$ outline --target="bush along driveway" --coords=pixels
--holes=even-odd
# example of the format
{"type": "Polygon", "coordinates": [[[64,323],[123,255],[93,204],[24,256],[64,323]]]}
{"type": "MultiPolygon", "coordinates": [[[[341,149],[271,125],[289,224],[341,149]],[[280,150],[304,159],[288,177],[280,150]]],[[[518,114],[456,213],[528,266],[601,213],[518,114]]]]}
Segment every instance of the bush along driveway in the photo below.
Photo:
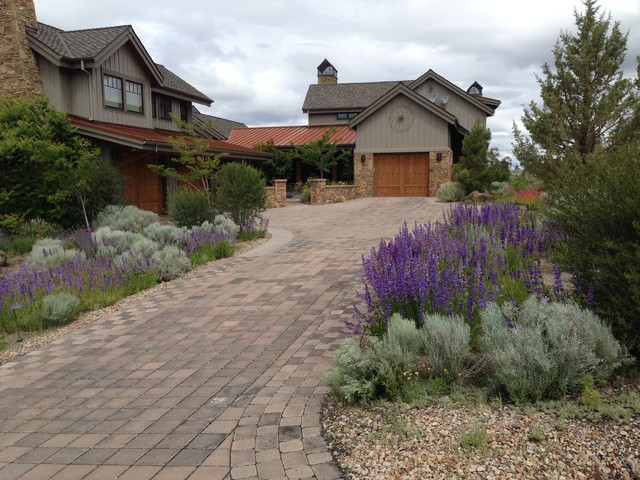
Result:
{"type": "Polygon", "coordinates": [[[0,478],[118,479],[170,479],[303,478],[333,479],[341,477],[320,434],[320,409],[327,391],[321,380],[343,335],[345,321],[355,321],[353,306],[362,287],[362,256],[381,241],[395,235],[405,219],[409,225],[442,218],[442,206],[431,199],[367,199],[326,206],[293,206],[267,212],[274,238],[268,243],[244,255],[219,261],[87,326],[0,367],[0,478]]]}

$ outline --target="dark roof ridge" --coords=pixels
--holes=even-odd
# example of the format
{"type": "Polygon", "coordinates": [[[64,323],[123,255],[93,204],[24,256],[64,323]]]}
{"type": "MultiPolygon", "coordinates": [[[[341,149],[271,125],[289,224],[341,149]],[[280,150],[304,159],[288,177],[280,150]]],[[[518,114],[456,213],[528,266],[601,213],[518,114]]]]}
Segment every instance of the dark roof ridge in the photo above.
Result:
{"type": "Polygon", "coordinates": [[[131,24],[126,24],[110,26],[102,27],[97,27],[81,29],[71,30],[64,30],[54,26],[38,21],[38,23],[50,28],[54,29],[59,32],[66,33],[75,33],[99,30],[117,29],[124,28],[133,28],[131,24]]]}

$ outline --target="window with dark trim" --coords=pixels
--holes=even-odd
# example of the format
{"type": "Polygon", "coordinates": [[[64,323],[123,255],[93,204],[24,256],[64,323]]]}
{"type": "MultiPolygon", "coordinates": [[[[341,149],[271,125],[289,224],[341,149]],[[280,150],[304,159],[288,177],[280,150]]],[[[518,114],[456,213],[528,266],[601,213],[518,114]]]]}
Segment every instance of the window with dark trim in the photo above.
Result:
{"type": "Polygon", "coordinates": [[[157,95],[157,99],[158,103],[157,110],[158,118],[165,120],[171,120],[170,115],[172,112],[171,103],[171,98],[163,95],[157,95]]]}
{"type": "Polygon", "coordinates": [[[103,78],[104,98],[104,103],[105,107],[136,113],[143,113],[143,86],[141,83],[125,80],[119,77],[113,75],[105,74],[103,78]]]}
{"type": "Polygon", "coordinates": [[[352,119],[353,118],[357,115],[357,112],[349,112],[347,113],[338,113],[337,115],[337,119],[340,120],[352,119]]]}
{"type": "Polygon", "coordinates": [[[180,117],[181,121],[186,122],[190,121],[189,120],[189,104],[186,102],[181,102],[180,105],[180,117]]]}
{"type": "Polygon", "coordinates": [[[122,79],[114,76],[105,74],[103,82],[104,86],[104,101],[105,107],[120,109],[123,109],[122,80],[122,79]]]}
{"type": "Polygon", "coordinates": [[[139,83],[127,80],[126,81],[126,110],[130,112],[143,113],[143,85],[139,83]]]}

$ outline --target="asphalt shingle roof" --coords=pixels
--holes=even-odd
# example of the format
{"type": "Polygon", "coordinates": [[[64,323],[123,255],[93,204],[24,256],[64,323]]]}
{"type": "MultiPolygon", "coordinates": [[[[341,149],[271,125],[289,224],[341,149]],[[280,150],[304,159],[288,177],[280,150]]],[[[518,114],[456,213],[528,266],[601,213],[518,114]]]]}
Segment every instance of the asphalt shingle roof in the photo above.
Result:
{"type": "MultiPolygon", "coordinates": [[[[94,59],[99,56],[101,52],[125,32],[129,30],[135,35],[133,28],[129,25],[70,31],[64,31],[46,24],[38,23],[38,29],[28,29],[28,34],[55,52],[60,58],[75,61],[94,59]]],[[[162,76],[162,87],[196,98],[209,105],[214,101],[162,65],[155,64],[162,76]]]]}
{"type": "Polygon", "coordinates": [[[131,27],[127,25],[101,28],[71,31],[64,31],[42,23],[38,23],[38,30],[30,30],[30,35],[49,47],[61,57],[73,60],[77,60],[94,58],[120,35],[131,27]]]}
{"type": "Polygon", "coordinates": [[[314,84],[310,85],[302,107],[303,111],[318,109],[364,109],[370,105],[400,83],[406,83],[397,81],[332,84],[314,84]]]}
{"type": "Polygon", "coordinates": [[[204,125],[207,121],[211,121],[213,124],[214,130],[224,137],[226,139],[228,139],[233,128],[247,128],[246,124],[210,115],[204,114],[198,111],[196,107],[192,106],[192,116],[195,122],[201,126],[204,125]]]}

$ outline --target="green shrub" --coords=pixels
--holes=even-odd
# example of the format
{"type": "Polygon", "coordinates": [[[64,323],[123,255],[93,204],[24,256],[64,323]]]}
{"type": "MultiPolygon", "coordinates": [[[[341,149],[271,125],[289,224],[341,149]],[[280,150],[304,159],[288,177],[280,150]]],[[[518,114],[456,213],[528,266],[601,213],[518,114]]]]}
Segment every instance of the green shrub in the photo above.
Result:
{"type": "Polygon", "coordinates": [[[368,403],[380,397],[415,402],[419,399],[415,395],[424,392],[424,388],[416,389],[417,380],[415,372],[420,352],[422,341],[413,321],[404,319],[395,314],[390,320],[387,334],[381,339],[374,337],[368,339],[366,346],[362,348],[352,339],[345,340],[337,352],[332,366],[324,376],[325,383],[338,395],[349,403],[368,403]]]}
{"type": "Polygon", "coordinates": [[[170,219],[179,226],[189,228],[196,225],[199,225],[206,221],[212,221],[217,213],[210,206],[207,197],[202,191],[185,188],[181,188],[168,198],[168,214],[170,219]]]}
{"type": "Polygon", "coordinates": [[[183,275],[191,269],[191,262],[185,253],[185,252],[174,246],[169,245],[158,251],[151,257],[154,267],[154,269],[157,273],[157,277],[159,282],[172,280],[183,275]]]}
{"type": "Polygon", "coordinates": [[[223,215],[216,215],[214,222],[215,228],[224,230],[227,234],[231,235],[235,235],[239,233],[240,227],[232,220],[223,215]]]}
{"type": "Polygon", "coordinates": [[[95,232],[95,239],[98,245],[98,255],[113,254],[120,254],[127,253],[132,247],[135,242],[143,237],[141,234],[128,231],[114,229],[108,226],[104,226],[98,228],[95,232]]]}
{"type": "Polygon", "coordinates": [[[448,182],[442,184],[439,188],[437,192],[437,197],[440,202],[446,202],[446,203],[462,201],[464,199],[465,195],[463,186],[457,182],[448,182]]]}
{"type": "Polygon", "coordinates": [[[25,222],[23,214],[13,213],[8,213],[6,214],[0,214],[0,229],[13,234],[18,233],[20,229],[25,222]]]}
{"type": "Polygon", "coordinates": [[[234,253],[234,247],[230,242],[225,240],[226,241],[219,241],[213,244],[206,244],[200,248],[194,253],[189,256],[194,267],[195,266],[201,265],[217,259],[232,257],[234,253]]]}
{"type": "Polygon", "coordinates": [[[50,238],[57,236],[62,232],[62,228],[58,225],[53,224],[40,218],[35,218],[23,223],[18,230],[18,234],[22,236],[35,238],[38,239],[49,237],[50,238]]]}
{"type": "Polygon", "coordinates": [[[49,238],[43,238],[35,242],[31,251],[30,262],[42,265],[48,269],[52,269],[61,267],[72,261],[78,260],[87,258],[85,253],[75,249],[65,249],[62,240],[49,238]]]}
{"type": "Polygon", "coordinates": [[[160,250],[161,246],[159,243],[144,237],[141,237],[135,241],[131,247],[130,253],[134,259],[148,259],[152,258],[154,254],[160,250]]]}
{"type": "Polygon", "coordinates": [[[232,162],[222,166],[216,176],[217,182],[217,188],[215,202],[216,206],[223,212],[229,214],[233,220],[241,229],[248,224],[266,208],[265,181],[259,171],[252,167],[243,163],[232,162]]]}
{"type": "Polygon", "coordinates": [[[579,391],[585,376],[589,374],[598,380],[607,379],[616,368],[630,361],[625,351],[613,337],[609,329],[596,315],[571,303],[551,303],[531,296],[519,309],[511,304],[505,304],[501,307],[491,303],[481,314],[481,327],[480,350],[488,362],[490,370],[489,376],[494,386],[505,391],[513,401],[519,403],[547,398],[555,398],[579,391]]]}
{"type": "Polygon", "coordinates": [[[42,316],[45,327],[58,326],[64,325],[72,321],[75,317],[79,310],[80,300],[75,295],[64,293],[46,295],[43,300],[42,311],[42,316]]]}
{"type": "Polygon", "coordinates": [[[444,378],[451,382],[459,379],[470,356],[470,342],[471,334],[469,326],[460,315],[449,317],[442,315],[432,314],[425,316],[423,327],[420,331],[430,370],[430,376],[444,378]]]}
{"type": "Polygon", "coordinates": [[[627,346],[636,357],[640,359],[640,200],[640,182],[638,176],[640,169],[640,144],[592,155],[581,164],[561,172],[557,181],[551,184],[548,213],[552,220],[567,234],[566,267],[575,277],[575,284],[582,289],[583,296],[581,300],[585,306],[591,304],[598,315],[609,322],[615,336],[627,346]]]}
{"type": "Polygon", "coordinates": [[[301,202],[306,204],[310,204],[310,201],[311,191],[310,187],[306,187],[301,190],[300,195],[300,200],[301,202]]]}
{"type": "Polygon", "coordinates": [[[18,236],[11,239],[9,246],[9,250],[17,255],[23,255],[31,251],[34,244],[35,244],[36,240],[34,237],[26,237],[18,236]]]}
{"type": "Polygon", "coordinates": [[[167,245],[176,244],[184,235],[187,229],[177,227],[170,225],[163,225],[157,222],[155,222],[148,226],[143,231],[143,235],[147,238],[163,246],[167,245]]]}
{"type": "Polygon", "coordinates": [[[152,212],[139,209],[131,205],[126,206],[118,205],[110,205],[97,215],[94,221],[94,227],[97,228],[107,226],[114,230],[120,230],[132,232],[140,232],[149,225],[159,220],[158,215],[152,212]]]}

